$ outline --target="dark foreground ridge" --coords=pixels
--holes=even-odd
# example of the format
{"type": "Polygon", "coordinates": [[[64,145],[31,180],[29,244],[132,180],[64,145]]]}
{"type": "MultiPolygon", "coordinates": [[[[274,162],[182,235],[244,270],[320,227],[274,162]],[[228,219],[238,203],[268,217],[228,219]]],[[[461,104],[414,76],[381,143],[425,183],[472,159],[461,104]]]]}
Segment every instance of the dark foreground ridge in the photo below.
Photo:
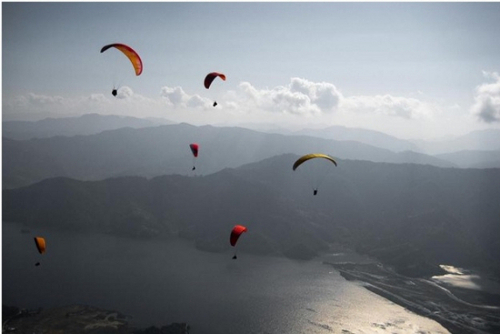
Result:
{"type": "Polygon", "coordinates": [[[376,263],[364,264],[344,263],[340,264],[324,262],[336,268],[346,280],[365,282],[364,287],[369,290],[419,315],[435,320],[452,333],[456,334],[489,333],[500,333],[500,296],[474,290],[459,288],[443,287],[430,280],[421,278],[412,278],[401,275],[388,268],[376,263]]]}
{"type": "Polygon", "coordinates": [[[173,323],[159,328],[154,326],[144,329],[139,329],[135,328],[129,324],[130,317],[126,316],[115,311],[105,310],[89,306],[77,305],[47,309],[27,310],[3,305],[2,310],[2,333],[54,333],[77,334],[84,332],[90,334],[180,334],[189,334],[190,327],[185,323],[173,323]]]}

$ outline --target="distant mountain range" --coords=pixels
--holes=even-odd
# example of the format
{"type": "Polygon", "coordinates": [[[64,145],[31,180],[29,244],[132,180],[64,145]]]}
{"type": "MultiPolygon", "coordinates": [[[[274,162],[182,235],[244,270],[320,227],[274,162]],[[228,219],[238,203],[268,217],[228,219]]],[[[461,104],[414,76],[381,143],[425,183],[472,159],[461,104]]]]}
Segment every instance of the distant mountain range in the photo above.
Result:
{"type": "Polygon", "coordinates": [[[500,168],[500,130],[490,130],[474,131],[466,135],[450,139],[442,140],[404,140],[379,132],[371,130],[341,127],[343,126],[334,126],[322,129],[306,129],[294,133],[336,140],[351,140],[390,150],[394,152],[412,151],[434,156],[452,163],[456,166],[462,168],[500,168]]]}
{"type": "MultiPolygon", "coordinates": [[[[475,131],[463,136],[448,139],[428,141],[420,140],[403,140],[377,131],[339,126],[333,126],[321,129],[305,129],[298,131],[293,131],[278,127],[273,124],[245,124],[238,128],[255,129],[252,131],[287,136],[304,136],[344,142],[355,142],[401,154],[397,159],[390,160],[386,159],[387,152],[381,153],[381,158],[367,158],[365,154],[357,158],[375,161],[380,161],[410,163],[421,163],[447,167],[453,166],[463,168],[500,168],[500,130],[491,130],[475,131]],[[428,156],[424,158],[420,154],[431,155],[439,160],[430,160],[428,156]]],[[[175,123],[164,119],[147,119],[119,116],[107,116],[95,114],[88,114],[79,117],[57,118],[50,118],[35,122],[15,121],[3,122],[3,137],[18,140],[25,140],[37,138],[47,138],[57,136],[95,135],[108,130],[115,130],[125,128],[139,129],[175,123]]],[[[288,153],[300,153],[295,151],[281,151],[273,152],[277,154],[288,153]]],[[[194,142],[198,138],[189,138],[194,142]]],[[[233,164],[227,167],[235,167],[233,164]]],[[[220,170],[217,168],[211,171],[220,170]]],[[[193,133],[189,132],[185,136],[193,133]]]]}
{"type": "Polygon", "coordinates": [[[294,132],[294,134],[311,136],[342,141],[356,141],[373,146],[390,150],[394,152],[412,151],[416,152],[420,151],[419,147],[415,144],[409,141],[400,139],[377,131],[355,128],[349,128],[342,126],[333,126],[322,129],[302,129],[304,130],[294,132]]]}
{"type": "Polygon", "coordinates": [[[186,175],[201,174],[206,175],[230,167],[236,167],[284,153],[304,154],[318,152],[331,155],[338,159],[353,159],[379,162],[427,164],[442,167],[455,167],[455,164],[442,159],[410,151],[396,153],[389,150],[354,141],[337,141],[308,136],[271,134],[240,128],[220,128],[209,126],[196,127],[188,124],[173,124],[133,129],[129,127],[113,130],[108,130],[94,135],[78,135],[70,137],[61,136],[26,140],[14,140],[3,137],[3,188],[12,188],[26,185],[52,177],[63,176],[83,180],[96,180],[126,175],[151,177],[169,174],[179,174],[186,175]],[[194,162],[188,145],[194,142],[200,144],[199,156],[194,162]],[[190,171],[193,163],[197,165],[196,173],[190,171]]]}
{"type": "Polygon", "coordinates": [[[76,231],[91,231],[137,237],[179,236],[193,240],[199,249],[219,252],[228,250],[228,232],[235,223],[248,225],[249,235],[241,240],[241,250],[258,254],[272,254],[307,259],[327,249],[331,243],[341,243],[396,267],[400,273],[419,276],[435,274],[439,264],[474,267],[500,274],[497,256],[500,252],[499,198],[500,194],[500,131],[482,131],[427,147],[425,142],[404,141],[375,131],[337,127],[288,133],[281,129],[275,134],[235,127],[194,126],[187,124],[160,124],[168,121],[94,115],[68,119],[48,119],[37,122],[3,122],[3,220],[76,231]],[[313,196],[310,181],[301,171],[292,172],[292,164],[301,155],[314,152],[327,153],[339,162],[323,181],[318,196],[313,196]],[[194,159],[189,148],[193,141],[201,145],[199,157],[194,159]],[[433,156],[416,152],[423,149],[444,152],[433,156]]]}
{"type": "Polygon", "coordinates": [[[500,168],[500,150],[494,151],[465,150],[456,152],[440,154],[436,155],[436,157],[453,163],[463,168],[500,168]]]}
{"type": "Polygon", "coordinates": [[[327,139],[356,141],[396,152],[407,151],[413,151],[432,155],[456,152],[465,150],[474,151],[496,151],[500,150],[500,129],[479,130],[470,132],[466,135],[429,140],[421,140],[413,139],[405,140],[377,131],[359,128],[351,128],[343,126],[332,126],[324,128],[305,128],[301,130],[294,131],[278,127],[272,124],[262,124],[242,123],[241,127],[248,128],[263,132],[291,135],[305,135],[327,139]]]}
{"type": "Polygon", "coordinates": [[[500,130],[496,129],[491,129],[487,130],[483,130],[473,131],[465,135],[449,139],[437,140],[430,141],[416,140],[412,141],[421,149],[422,152],[429,154],[439,154],[450,153],[460,151],[500,151],[500,130]]]}
{"type": "Polygon", "coordinates": [[[34,122],[30,121],[7,121],[2,123],[2,136],[7,138],[19,140],[25,140],[35,138],[46,138],[56,136],[64,136],[87,135],[96,134],[106,130],[112,130],[126,127],[135,128],[141,128],[174,123],[170,121],[161,119],[144,119],[126,116],[104,115],[94,114],[83,115],[79,117],[49,118],[34,122]]]}
{"type": "Polygon", "coordinates": [[[408,165],[342,160],[322,182],[317,196],[313,196],[309,178],[289,168],[298,155],[286,154],[233,169],[225,169],[211,175],[192,177],[174,175],[151,178],[131,177],[112,178],[100,181],[81,181],[65,178],[48,179],[30,186],[11,190],[3,190],[3,221],[21,222],[29,226],[39,226],[78,231],[92,231],[136,237],[179,236],[193,240],[199,249],[217,252],[229,251],[228,237],[230,229],[236,224],[247,225],[248,232],[238,245],[241,251],[259,254],[280,254],[294,258],[309,258],[327,249],[330,243],[341,243],[396,267],[400,273],[418,276],[436,274],[439,264],[493,271],[500,275],[497,257],[500,252],[498,216],[500,218],[500,169],[464,169],[442,168],[414,164],[408,165]]]}

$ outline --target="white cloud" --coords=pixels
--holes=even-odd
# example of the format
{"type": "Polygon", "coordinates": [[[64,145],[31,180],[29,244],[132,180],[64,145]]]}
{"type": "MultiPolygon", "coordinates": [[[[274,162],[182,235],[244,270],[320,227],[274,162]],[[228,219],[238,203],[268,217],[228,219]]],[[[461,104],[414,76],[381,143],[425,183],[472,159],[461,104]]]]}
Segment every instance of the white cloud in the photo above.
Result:
{"type": "Polygon", "coordinates": [[[318,83],[298,78],[292,78],[290,84],[286,86],[280,86],[270,89],[258,89],[247,82],[242,82],[239,86],[239,93],[231,95],[238,103],[242,109],[268,111],[266,112],[306,116],[325,117],[339,112],[343,113],[370,114],[400,118],[408,120],[417,119],[430,119],[440,112],[440,107],[431,103],[427,103],[415,98],[401,97],[389,95],[361,96],[344,96],[333,84],[324,82],[318,83]]]}
{"type": "Polygon", "coordinates": [[[160,96],[164,99],[167,104],[173,107],[178,108],[200,108],[209,107],[211,103],[208,99],[203,98],[198,95],[190,95],[185,92],[181,87],[176,87],[172,88],[166,86],[161,88],[160,96]]]}
{"type": "Polygon", "coordinates": [[[198,95],[194,95],[189,98],[186,104],[188,106],[186,107],[194,108],[205,107],[209,106],[211,102],[206,99],[204,99],[198,95]]]}
{"type": "Polygon", "coordinates": [[[432,118],[435,113],[439,111],[437,106],[424,102],[414,98],[400,97],[393,96],[386,94],[387,95],[365,96],[354,96],[343,99],[341,107],[344,112],[369,113],[374,113],[380,115],[399,117],[408,120],[413,119],[432,118]]]}
{"type": "Polygon", "coordinates": [[[103,95],[105,94],[91,94],[88,99],[93,102],[100,103],[107,103],[108,101],[108,99],[103,95]]]}
{"type": "MultiPolygon", "coordinates": [[[[462,133],[487,126],[473,121],[474,115],[455,104],[447,105],[443,102],[429,102],[425,96],[410,97],[389,95],[361,95],[345,96],[333,83],[315,82],[300,78],[291,78],[287,85],[259,89],[248,82],[241,82],[236,89],[217,94],[217,107],[212,107],[213,99],[186,91],[181,87],[162,87],[159,96],[151,98],[136,93],[126,86],[120,88],[117,97],[106,94],[93,94],[81,97],[67,97],[30,94],[15,97],[3,96],[3,112],[4,120],[36,120],[48,117],[58,117],[77,116],[88,113],[123,115],[139,117],[162,117],[178,122],[186,122],[199,125],[206,124],[220,124],[233,125],[247,123],[270,123],[280,126],[294,128],[312,125],[321,126],[340,125],[378,130],[403,138],[415,138],[440,136],[449,133],[462,133]]],[[[500,77],[495,73],[487,73],[488,77],[494,79],[495,83],[483,85],[477,88],[476,109],[482,111],[483,118],[499,120],[500,77]]]]}
{"type": "Polygon", "coordinates": [[[181,87],[176,87],[172,88],[168,87],[162,87],[160,95],[170,102],[172,105],[176,106],[182,104],[188,98],[186,93],[185,93],[181,87]]]}
{"type": "Polygon", "coordinates": [[[221,117],[216,123],[222,120],[221,111],[233,117],[243,117],[248,116],[254,119],[278,116],[300,122],[300,118],[317,119],[320,123],[328,119],[330,123],[334,117],[350,114],[384,116],[401,118],[407,120],[429,118],[439,111],[437,107],[414,98],[398,97],[387,95],[345,97],[333,84],[325,82],[314,82],[299,78],[291,78],[288,85],[271,88],[259,89],[247,82],[240,83],[236,91],[229,91],[219,98],[217,108],[212,107],[213,100],[194,94],[189,94],[180,87],[161,87],[160,98],[150,98],[134,93],[130,87],[124,86],[119,89],[116,97],[99,94],[92,94],[87,97],[78,97],[74,98],[31,94],[4,100],[4,117],[23,114],[38,115],[38,119],[49,116],[56,117],[63,115],[79,115],[90,112],[144,117],[151,116],[167,116],[172,113],[190,117],[185,111],[210,111],[211,117],[221,117]]]}
{"type": "Polygon", "coordinates": [[[29,113],[33,114],[40,113],[50,113],[56,116],[64,110],[69,110],[76,104],[70,100],[72,99],[67,99],[60,96],[52,96],[30,93],[26,95],[17,96],[10,100],[6,98],[3,101],[3,116],[10,115],[21,115],[25,113],[29,113]]]}
{"type": "Polygon", "coordinates": [[[477,116],[481,120],[487,123],[500,122],[500,75],[496,72],[483,72],[483,75],[487,78],[493,79],[494,83],[485,83],[477,87],[474,98],[475,102],[470,111],[477,116]]]}
{"type": "Polygon", "coordinates": [[[119,87],[116,98],[121,99],[126,99],[131,98],[134,94],[131,88],[127,86],[125,86],[120,88],[119,87]]]}
{"type": "Polygon", "coordinates": [[[312,103],[316,104],[320,108],[322,112],[332,112],[337,108],[339,101],[342,97],[341,93],[337,89],[333,84],[324,82],[320,83],[315,83],[302,79],[296,78],[292,78],[290,86],[292,92],[300,92],[304,94],[310,98],[312,103]]]}
{"type": "Polygon", "coordinates": [[[124,86],[119,89],[116,97],[99,94],[92,94],[88,96],[72,97],[65,97],[34,94],[32,93],[11,98],[5,96],[2,102],[2,112],[4,120],[37,120],[49,117],[59,117],[78,116],[89,113],[94,113],[146,117],[151,116],[160,118],[167,109],[162,101],[152,99],[136,94],[128,87],[124,86]]]}
{"type": "Polygon", "coordinates": [[[241,107],[250,110],[260,109],[266,112],[307,116],[320,115],[334,112],[337,108],[342,95],[333,84],[323,82],[321,83],[316,83],[300,78],[292,78],[290,84],[286,86],[279,86],[272,89],[263,89],[259,90],[247,82],[242,82],[239,86],[239,103],[241,107]]]}

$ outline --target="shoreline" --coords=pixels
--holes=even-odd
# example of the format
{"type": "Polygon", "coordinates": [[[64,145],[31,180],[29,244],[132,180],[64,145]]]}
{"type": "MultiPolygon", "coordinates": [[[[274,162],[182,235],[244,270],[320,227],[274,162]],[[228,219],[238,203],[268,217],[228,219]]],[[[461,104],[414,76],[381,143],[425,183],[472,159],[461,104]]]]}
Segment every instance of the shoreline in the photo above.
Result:
{"type": "Polygon", "coordinates": [[[334,263],[327,261],[323,262],[337,270],[345,280],[362,282],[362,286],[374,293],[421,316],[428,318],[437,322],[453,334],[464,334],[500,332],[500,295],[493,295],[486,292],[481,292],[486,300],[497,300],[499,304],[490,306],[473,304],[456,296],[453,292],[459,290],[461,298],[477,299],[477,291],[451,287],[444,287],[434,282],[420,278],[413,278],[400,275],[378,263],[357,264],[353,263],[334,263]]]}
{"type": "Polygon", "coordinates": [[[30,309],[20,309],[15,306],[2,305],[2,313],[6,312],[7,319],[2,319],[2,332],[26,333],[39,332],[49,333],[55,330],[61,330],[68,334],[75,334],[88,331],[93,332],[101,332],[121,334],[137,334],[156,333],[189,334],[190,326],[185,323],[174,323],[158,327],[152,326],[145,328],[137,328],[129,323],[131,317],[124,315],[117,311],[113,311],[85,305],[71,305],[62,307],[30,309]]]}

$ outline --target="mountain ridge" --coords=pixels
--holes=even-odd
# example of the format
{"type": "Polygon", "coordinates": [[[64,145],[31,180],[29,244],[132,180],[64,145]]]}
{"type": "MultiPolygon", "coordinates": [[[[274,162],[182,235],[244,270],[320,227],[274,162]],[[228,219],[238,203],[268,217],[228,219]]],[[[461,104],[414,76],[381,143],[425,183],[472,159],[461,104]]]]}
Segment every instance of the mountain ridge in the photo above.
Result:
{"type": "Polygon", "coordinates": [[[148,127],[175,123],[165,119],[145,119],[128,116],[108,115],[102,115],[95,113],[90,113],[76,117],[48,118],[37,121],[2,121],[2,136],[10,139],[25,140],[36,138],[47,138],[57,136],[68,136],[96,134],[103,131],[116,129],[125,127],[138,128],[148,127]]]}
{"type": "Polygon", "coordinates": [[[500,250],[500,245],[495,238],[500,232],[497,222],[500,210],[494,199],[500,197],[500,169],[475,170],[447,169],[430,166],[393,164],[343,160],[323,182],[317,196],[313,196],[307,178],[291,170],[291,165],[298,155],[285,154],[237,168],[227,168],[211,175],[189,177],[178,175],[166,175],[148,179],[138,176],[105,179],[101,181],[81,181],[65,178],[50,179],[26,187],[3,191],[4,220],[62,228],[78,231],[85,230],[135,237],[165,237],[178,236],[192,240],[202,250],[220,252],[229,250],[227,239],[231,228],[236,224],[246,225],[249,231],[239,246],[240,251],[264,255],[284,255],[289,257],[307,259],[327,250],[331,243],[341,243],[396,267],[402,274],[418,276],[440,272],[438,264],[451,264],[464,267],[477,266],[484,270],[500,272],[494,259],[500,250]]]}
{"type": "Polygon", "coordinates": [[[84,180],[96,180],[119,176],[134,175],[149,177],[167,174],[192,175],[191,169],[193,161],[197,166],[196,173],[210,174],[227,167],[233,168],[280,154],[290,153],[302,155],[313,152],[321,152],[342,159],[356,159],[383,162],[428,164],[444,167],[454,167],[452,163],[435,157],[413,152],[394,152],[354,141],[337,141],[305,136],[290,136],[264,133],[242,128],[219,128],[211,126],[198,127],[184,123],[170,125],[163,125],[138,129],[126,128],[105,131],[91,135],[79,135],[71,137],[54,137],[21,141],[3,138],[3,188],[13,188],[33,183],[51,177],[64,176],[84,180]],[[188,145],[194,142],[200,143],[199,157],[194,161],[188,145]]]}

